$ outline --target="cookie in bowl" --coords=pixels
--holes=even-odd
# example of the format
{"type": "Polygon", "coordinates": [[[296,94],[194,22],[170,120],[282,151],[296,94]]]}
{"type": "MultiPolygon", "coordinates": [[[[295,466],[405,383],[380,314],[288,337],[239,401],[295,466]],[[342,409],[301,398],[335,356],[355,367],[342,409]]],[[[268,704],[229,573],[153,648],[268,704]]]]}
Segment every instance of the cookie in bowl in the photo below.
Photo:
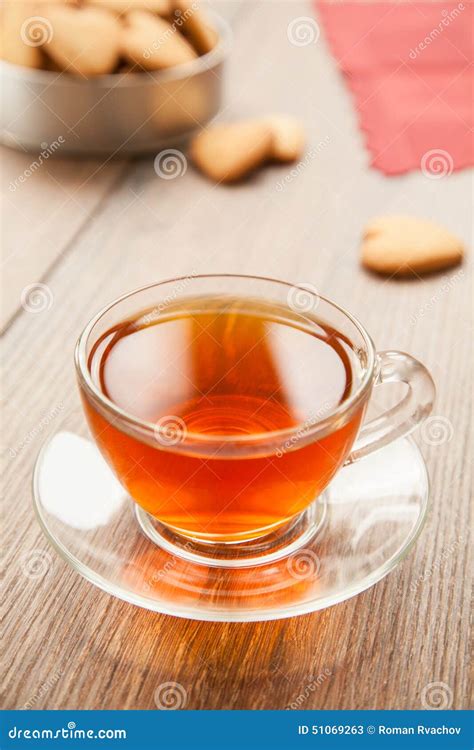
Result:
{"type": "Polygon", "coordinates": [[[5,145],[35,151],[63,136],[61,153],[121,155],[158,151],[164,147],[181,144],[218,112],[222,99],[223,71],[230,44],[230,30],[226,22],[214,14],[202,12],[196,2],[187,3],[174,0],[84,0],[80,5],[72,0],[40,0],[18,4],[16,0],[8,0],[2,8],[0,32],[0,83],[2,90],[2,111],[0,117],[0,139],[5,145]]]}

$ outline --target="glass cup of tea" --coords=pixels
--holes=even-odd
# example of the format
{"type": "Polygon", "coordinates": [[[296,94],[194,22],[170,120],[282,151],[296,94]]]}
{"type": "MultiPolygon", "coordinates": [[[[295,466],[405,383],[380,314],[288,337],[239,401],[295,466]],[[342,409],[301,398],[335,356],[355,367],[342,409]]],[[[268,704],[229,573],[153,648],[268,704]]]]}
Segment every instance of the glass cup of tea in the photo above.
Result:
{"type": "Polygon", "coordinates": [[[330,481],[345,463],[356,461],[413,430],[431,411],[435,394],[434,382],[425,367],[410,355],[395,351],[376,352],[369,334],[353,316],[311,288],[270,279],[238,275],[188,276],[151,285],[120,297],[98,313],[85,328],[78,341],[75,357],[79,386],[87,420],[95,442],[118,479],[136,504],[139,519],[152,521],[157,541],[216,550],[243,548],[250,543],[275,548],[316,507],[330,481]],[[373,388],[392,382],[406,383],[408,391],[400,403],[372,421],[363,420],[373,388]]]}

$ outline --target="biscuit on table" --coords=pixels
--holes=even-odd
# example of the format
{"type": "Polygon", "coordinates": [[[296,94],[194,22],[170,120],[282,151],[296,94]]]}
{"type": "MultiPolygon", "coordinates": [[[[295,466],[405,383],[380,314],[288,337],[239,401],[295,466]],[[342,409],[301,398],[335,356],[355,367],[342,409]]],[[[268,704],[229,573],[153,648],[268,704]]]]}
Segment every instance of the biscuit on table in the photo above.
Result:
{"type": "Polygon", "coordinates": [[[405,276],[442,269],[459,263],[462,259],[464,250],[462,242],[442,226],[430,221],[408,216],[387,216],[374,219],[365,228],[361,248],[361,258],[363,265],[372,270],[383,274],[405,276]]]}
{"type": "Polygon", "coordinates": [[[260,119],[229,124],[217,124],[203,131],[193,138],[190,148],[190,155],[194,163],[209,177],[217,182],[232,182],[242,178],[268,159],[272,145],[272,132],[268,124],[260,119]]]}
{"type": "Polygon", "coordinates": [[[277,161],[286,162],[292,162],[300,158],[303,154],[306,140],[305,133],[303,126],[299,120],[293,117],[284,115],[273,115],[265,119],[273,132],[271,157],[277,161]]]}

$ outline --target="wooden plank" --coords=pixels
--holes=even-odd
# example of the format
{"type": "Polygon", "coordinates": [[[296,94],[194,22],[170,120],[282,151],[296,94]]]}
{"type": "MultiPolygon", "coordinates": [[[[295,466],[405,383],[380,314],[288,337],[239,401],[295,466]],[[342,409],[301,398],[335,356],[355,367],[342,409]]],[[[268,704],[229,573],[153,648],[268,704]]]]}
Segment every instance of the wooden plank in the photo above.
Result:
{"type": "Polygon", "coordinates": [[[2,328],[21,307],[21,293],[27,285],[41,281],[51,266],[94,213],[103,198],[126,168],[126,163],[117,161],[104,164],[100,161],[90,160],[82,162],[60,158],[60,146],[52,156],[39,161],[39,156],[1,147],[2,170],[1,202],[3,219],[1,236],[2,252],[1,268],[3,287],[0,320],[2,328]]]}
{"type": "Polygon", "coordinates": [[[308,127],[310,157],[293,177],[289,167],[272,167],[235,188],[216,187],[188,167],[184,176],[165,182],[155,174],[151,158],[135,163],[127,180],[101,201],[91,221],[86,222],[62,259],[42,278],[52,292],[53,306],[39,314],[22,312],[8,329],[4,339],[6,370],[4,381],[6,440],[4,447],[6,598],[4,707],[155,709],[154,690],[165,681],[177,681],[187,690],[187,708],[284,708],[306,693],[304,708],[421,708],[421,690],[430,682],[443,681],[453,693],[453,708],[467,708],[467,643],[468,603],[464,589],[468,560],[469,417],[466,401],[470,380],[468,357],[469,283],[467,265],[446,275],[413,282],[383,281],[361,270],[356,256],[362,225],[373,214],[402,211],[438,219],[469,241],[469,175],[463,172],[436,182],[417,174],[389,180],[370,170],[350,102],[323,40],[310,47],[289,46],[285,29],[292,19],[312,12],[304,2],[247,4],[236,28],[235,48],[229,72],[226,118],[279,110],[300,114],[308,127]],[[49,550],[32,513],[29,484],[35,456],[43,438],[64,426],[84,432],[84,423],[75,387],[72,360],[74,342],[87,320],[101,305],[133,287],[182,273],[219,271],[263,274],[311,284],[361,317],[380,348],[399,348],[415,354],[431,369],[439,387],[435,412],[452,423],[452,440],[438,446],[420,445],[426,455],[432,483],[431,507],[426,528],[414,550],[396,571],[363,595],[325,611],[285,621],[241,624],[201,623],[155,615],[113,599],[85,582],[50,550],[51,563],[44,577],[30,580],[22,572],[22,562],[32,549],[49,550]],[[313,691],[309,686],[320,675],[326,676],[313,691]],[[41,428],[44,415],[56,415],[41,428]]]}
{"type": "MultiPolygon", "coordinates": [[[[4,329],[8,322],[21,308],[21,294],[28,285],[41,281],[48,271],[94,214],[103,199],[127,170],[127,161],[109,158],[84,160],[61,158],[61,140],[39,154],[28,153],[21,147],[17,150],[0,146],[0,153],[2,162],[0,196],[2,208],[1,255],[1,272],[4,283],[0,309],[0,330],[4,329]]],[[[225,0],[217,4],[222,15],[231,23],[235,23],[245,6],[240,0],[225,0]]]]}

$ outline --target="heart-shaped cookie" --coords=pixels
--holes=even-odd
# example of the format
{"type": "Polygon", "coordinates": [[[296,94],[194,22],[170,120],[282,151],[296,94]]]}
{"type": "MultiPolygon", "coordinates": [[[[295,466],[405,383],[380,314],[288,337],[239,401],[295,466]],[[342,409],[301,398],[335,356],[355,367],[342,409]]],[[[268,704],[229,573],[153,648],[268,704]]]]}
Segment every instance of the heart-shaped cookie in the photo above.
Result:
{"type": "Polygon", "coordinates": [[[196,58],[197,54],[194,49],[177,28],[161,17],[153,15],[145,11],[136,10],[128,13],[125,19],[126,25],[122,33],[122,51],[127,60],[138,65],[147,70],[159,70],[190,62],[196,58]]]}
{"type": "Polygon", "coordinates": [[[66,5],[52,5],[48,10],[48,18],[52,27],[51,38],[45,46],[47,54],[64,70],[81,74],[85,76],[101,75],[112,72],[118,63],[119,57],[120,26],[117,19],[114,15],[99,8],[92,7],[76,8],[66,5]]]}
{"type": "Polygon", "coordinates": [[[272,131],[268,124],[261,120],[256,121],[252,120],[229,124],[219,124],[211,127],[197,135],[191,143],[190,154],[195,164],[208,176],[217,182],[230,182],[238,180],[252,171],[266,160],[271,153],[272,141],[272,131]]]}
{"type": "Polygon", "coordinates": [[[32,4],[10,0],[2,5],[0,17],[0,57],[12,63],[26,67],[39,68],[41,64],[41,52],[39,48],[43,38],[47,37],[50,30],[47,21],[38,17],[32,4]]]}
{"type": "Polygon", "coordinates": [[[286,162],[292,162],[300,158],[304,152],[305,140],[305,134],[304,129],[300,121],[296,118],[284,115],[273,115],[267,119],[273,134],[271,157],[277,161],[286,162]]]}
{"type": "Polygon", "coordinates": [[[218,39],[218,34],[209,21],[205,13],[200,9],[195,0],[175,0],[175,6],[178,21],[181,25],[181,29],[186,36],[188,36],[191,42],[201,56],[209,52],[216,46],[218,39]]]}
{"type": "Polygon", "coordinates": [[[408,216],[387,216],[374,219],[365,227],[361,248],[361,258],[363,265],[374,271],[385,274],[404,276],[438,270],[459,263],[462,259],[464,252],[463,244],[458,238],[441,226],[430,221],[408,216]]]}
{"type": "Polygon", "coordinates": [[[172,4],[171,0],[86,0],[87,4],[97,5],[103,8],[121,15],[136,9],[139,10],[147,10],[153,13],[156,13],[162,16],[167,16],[171,14],[172,10],[172,4]]]}

